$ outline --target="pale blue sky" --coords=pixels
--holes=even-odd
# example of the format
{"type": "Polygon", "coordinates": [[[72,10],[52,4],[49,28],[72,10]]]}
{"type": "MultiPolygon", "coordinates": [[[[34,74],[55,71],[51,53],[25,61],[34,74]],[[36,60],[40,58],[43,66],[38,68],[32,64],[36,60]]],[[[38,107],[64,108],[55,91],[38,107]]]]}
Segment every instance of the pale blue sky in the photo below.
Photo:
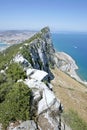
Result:
{"type": "Polygon", "coordinates": [[[52,29],[50,30],[63,31],[82,31],[87,32],[87,0],[0,0],[0,30],[5,29],[3,30],[10,29],[35,29],[33,30],[39,29],[45,26],[48,26],[52,29]]]}

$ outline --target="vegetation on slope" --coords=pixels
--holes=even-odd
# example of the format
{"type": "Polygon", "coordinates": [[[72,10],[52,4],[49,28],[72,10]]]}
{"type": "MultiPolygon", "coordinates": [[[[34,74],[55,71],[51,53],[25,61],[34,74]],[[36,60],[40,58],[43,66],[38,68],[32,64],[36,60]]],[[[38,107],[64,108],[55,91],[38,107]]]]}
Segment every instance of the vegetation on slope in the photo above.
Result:
{"type": "Polygon", "coordinates": [[[25,41],[27,43],[29,43],[36,39],[43,38],[42,35],[48,32],[49,31],[49,27],[44,27],[46,28],[41,29],[41,32],[39,32],[32,36],[32,37],[25,41]]]}
{"type": "Polygon", "coordinates": [[[5,73],[0,73],[0,123],[2,123],[3,127],[3,129],[7,129],[5,128],[9,125],[9,121],[10,122],[21,120],[27,120],[28,118],[28,121],[30,117],[30,113],[31,103],[30,105],[31,99],[31,91],[28,87],[27,85],[26,85],[22,82],[16,82],[21,79],[24,80],[26,78],[26,74],[23,70],[22,66],[21,66],[18,64],[13,62],[8,65],[8,69],[5,70],[5,73]]]}
{"type": "Polygon", "coordinates": [[[29,62],[29,64],[30,62],[33,67],[33,63],[32,58],[29,51],[29,45],[25,46],[27,45],[23,45],[23,48],[21,49],[21,53],[25,59],[27,59],[29,62]]]}
{"type": "MultiPolygon", "coordinates": [[[[29,44],[31,42],[36,39],[42,38],[42,34],[48,31],[48,28],[45,28],[41,30],[42,31],[38,33],[33,36],[24,42],[20,44],[18,44],[11,46],[2,52],[0,52],[0,70],[4,70],[6,72],[2,73],[0,71],[0,123],[2,123],[3,127],[3,129],[6,129],[10,122],[21,120],[26,120],[30,118],[31,100],[31,90],[22,82],[16,82],[21,79],[24,80],[26,78],[26,74],[23,70],[22,66],[19,64],[12,62],[12,60],[19,51],[31,64],[33,67],[33,64],[31,56],[28,47],[25,45],[23,44],[27,43],[29,44]],[[20,47],[23,47],[23,49],[20,49],[20,47]]],[[[42,66],[41,62],[40,64],[39,62],[40,66],[42,66]]]]}
{"type": "Polygon", "coordinates": [[[63,114],[65,115],[63,115],[65,123],[69,125],[72,129],[73,130],[87,130],[87,123],[84,121],[82,121],[84,120],[80,118],[77,112],[73,111],[74,110],[70,110],[66,113],[63,114]]]}
{"type": "Polygon", "coordinates": [[[9,65],[7,70],[6,71],[8,78],[12,79],[12,81],[16,81],[15,82],[20,79],[24,79],[23,80],[26,78],[26,74],[23,70],[22,66],[20,66],[20,65],[16,63],[13,63],[9,65]]]}
{"type": "Polygon", "coordinates": [[[20,82],[18,83],[14,83],[14,84],[7,95],[6,94],[5,100],[1,103],[0,104],[0,121],[3,125],[4,129],[5,128],[8,126],[9,122],[11,122],[21,120],[29,120],[30,114],[30,103],[31,91],[24,83],[20,82]]]}
{"type": "Polygon", "coordinates": [[[11,46],[7,48],[7,49],[2,52],[0,52],[0,70],[2,69],[6,69],[4,68],[9,64],[11,60],[17,53],[21,45],[22,44],[17,44],[12,46],[11,46]]]}

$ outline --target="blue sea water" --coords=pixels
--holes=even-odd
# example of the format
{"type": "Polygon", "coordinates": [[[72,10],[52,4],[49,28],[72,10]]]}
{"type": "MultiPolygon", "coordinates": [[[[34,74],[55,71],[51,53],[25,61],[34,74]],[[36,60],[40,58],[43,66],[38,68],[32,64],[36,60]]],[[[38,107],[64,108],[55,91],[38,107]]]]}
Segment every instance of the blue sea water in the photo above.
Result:
{"type": "Polygon", "coordinates": [[[76,71],[79,76],[82,80],[87,81],[87,33],[56,33],[52,34],[53,43],[56,50],[57,51],[62,51],[68,54],[75,60],[77,65],[77,66],[80,68],[76,71]]]}

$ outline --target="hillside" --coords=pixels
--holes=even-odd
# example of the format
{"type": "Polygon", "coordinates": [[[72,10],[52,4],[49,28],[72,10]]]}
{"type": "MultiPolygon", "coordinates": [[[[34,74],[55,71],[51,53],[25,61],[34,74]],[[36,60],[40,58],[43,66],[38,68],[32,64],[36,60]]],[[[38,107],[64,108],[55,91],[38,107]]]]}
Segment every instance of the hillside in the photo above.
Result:
{"type": "Polygon", "coordinates": [[[81,117],[86,123],[87,121],[87,103],[86,105],[87,97],[87,87],[78,82],[74,79],[73,79],[68,75],[63,72],[57,68],[56,67],[53,71],[52,69],[52,73],[53,73],[55,78],[52,81],[53,87],[54,85],[53,89],[55,93],[56,96],[60,99],[64,106],[64,112],[67,113],[71,110],[76,111],[74,112],[78,113],[79,117],[81,117]]]}
{"type": "Polygon", "coordinates": [[[51,79],[55,78],[54,77],[49,68],[54,66],[54,61],[53,59],[55,51],[54,50],[51,37],[49,28],[47,27],[46,27],[27,40],[20,44],[13,45],[2,52],[0,54],[0,106],[0,129],[7,130],[5,129],[11,130],[9,129],[17,130],[20,126],[20,129],[24,130],[26,126],[26,130],[36,130],[43,129],[41,130],[47,129],[54,130],[55,128],[58,130],[61,126],[61,119],[60,121],[61,113],[63,108],[62,108],[60,100],[56,98],[54,93],[52,90],[52,86],[50,83],[51,79]],[[46,125],[44,129],[44,124],[42,123],[43,121],[46,125]]]}
{"type": "Polygon", "coordinates": [[[67,75],[68,74],[72,72],[74,73],[77,68],[76,64],[75,66],[75,61],[69,56],[63,53],[56,53],[53,44],[51,36],[50,29],[46,27],[27,40],[19,44],[14,45],[8,48],[2,52],[0,52],[0,130],[18,130],[20,127],[20,130],[65,130],[63,129],[70,130],[86,130],[87,126],[85,122],[87,119],[86,115],[87,113],[87,105],[85,104],[87,99],[87,90],[85,86],[78,82],[74,79],[67,75]],[[71,122],[77,124],[75,125],[77,126],[72,126],[71,122]],[[76,114],[76,117],[71,116],[76,114]],[[73,117],[73,119],[70,118],[73,117]],[[71,112],[70,114],[68,113],[71,112]],[[71,123],[69,120],[70,119],[71,123]],[[79,125],[78,123],[79,120],[79,125]],[[80,126],[81,123],[81,128],[80,126]]]}

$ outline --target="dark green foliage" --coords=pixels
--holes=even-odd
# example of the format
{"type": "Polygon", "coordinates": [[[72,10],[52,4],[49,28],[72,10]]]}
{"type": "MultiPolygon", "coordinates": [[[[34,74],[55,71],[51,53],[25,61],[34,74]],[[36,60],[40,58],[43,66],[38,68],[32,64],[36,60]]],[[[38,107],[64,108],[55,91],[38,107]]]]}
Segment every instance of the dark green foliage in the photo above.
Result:
{"type": "Polygon", "coordinates": [[[22,82],[18,82],[20,83],[15,83],[12,88],[6,96],[6,97],[4,102],[0,104],[0,122],[2,123],[4,128],[6,128],[8,126],[9,122],[20,120],[29,120],[30,116],[30,104],[31,90],[22,82]]]}
{"type": "Polygon", "coordinates": [[[26,78],[26,74],[23,70],[23,69],[20,65],[16,63],[13,63],[9,65],[7,71],[6,69],[6,74],[0,74],[0,103],[4,101],[5,99],[5,97],[8,93],[12,87],[15,82],[20,79],[25,79],[26,78]]]}
{"type": "Polygon", "coordinates": [[[6,96],[9,92],[13,85],[13,82],[11,81],[7,81],[9,82],[4,82],[4,83],[0,85],[0,103],[2,103],[5,99],[6,96]]]}
{"type": "Polygon", "coordinates": [[[87,130],[87,124],[84,120],[79,117],[78,113],[72,110],[69,110],[68,112],[64,114],[64,119],[67,125],[68,124],[72,129],[73,130],[87,130]]]}
{"type": "Polygon", "coordinates": [[[5,82],[6,80],[6,75],[2,73],[0,73],[0,84],[5,82]]]}
{"type": "Polygon", "coordinates": [[[9,123],[10,122],[20,120],[26,120],[30,118],[30,112],[29,114],[31,104],[30,103],[31,94],[31,90],[23,83],[22,82],[16,83],[19,79],[23,79],[23,81],[26,77],[26,73],[23,70],[22,66],[19,64],[13,62],[8,64],[8,69],[4,72],[7,74],[0,74],[0,123],[4,124],[3,125],[3,129],[5,130],[9,123]]]}
{"type": "Polygon", "coordinates": [[[49,27],[46,27],[42,29],[41,30],[42,33],[48,33],[46,32],[50,31],[49,27]]]}
{"type": "Polygon", "coordinates": [[[12,80],[16,82],[17,80],[21,79],[25,79],[26,78],[26,74],[23,70],[23,69],[20,65],[16,63],[13,63],[9,65],[7,70],[6,71],[8,77],[12,79],[12,80]]]}

